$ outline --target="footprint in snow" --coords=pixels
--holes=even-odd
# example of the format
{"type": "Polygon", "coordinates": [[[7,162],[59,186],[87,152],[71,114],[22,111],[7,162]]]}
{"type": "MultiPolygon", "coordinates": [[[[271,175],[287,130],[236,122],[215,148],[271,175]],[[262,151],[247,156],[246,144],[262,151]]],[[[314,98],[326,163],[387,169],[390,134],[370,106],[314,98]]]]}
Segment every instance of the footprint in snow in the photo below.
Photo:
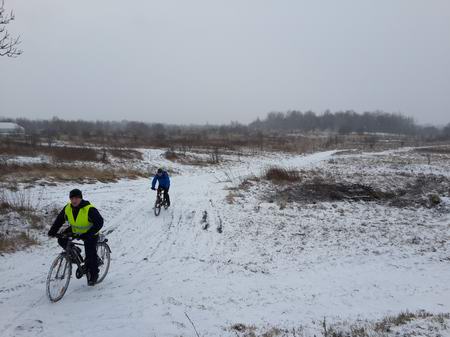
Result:
{"type": "Polygon", "coordinates": [[[31,332],[32,333],[41,333],[43,330],[43,321],[38,319],[39,320],[29,320],[15,327],[14,332],[14,336],[29,336],[31,332]]]}

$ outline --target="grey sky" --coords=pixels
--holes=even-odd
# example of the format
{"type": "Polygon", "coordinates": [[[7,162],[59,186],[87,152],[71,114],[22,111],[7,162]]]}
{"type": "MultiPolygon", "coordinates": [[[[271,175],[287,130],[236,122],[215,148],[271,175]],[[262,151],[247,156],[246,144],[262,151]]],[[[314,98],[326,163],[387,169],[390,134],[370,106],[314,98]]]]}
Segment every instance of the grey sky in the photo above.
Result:
{"type": "Polygon", "coordinates": [[[219,123],[234,120],[248,122],[271,111],[283,111],[293,109],[315,111],[353,109],[359,112],[377,109],[411,115],[420,123],[447,124],[450,120],[450,0],[368,0],[252,1],[244,0],[204,1],[102,0],[54,1],[6,0],[6,7],[16,11],[16,21],[10,25],[10,32],[22,34],[24,54],[16,59],[0,58],[0,116],[47,118],[55,116],[68,119],[122,119],[177,123],[219,123]]]}

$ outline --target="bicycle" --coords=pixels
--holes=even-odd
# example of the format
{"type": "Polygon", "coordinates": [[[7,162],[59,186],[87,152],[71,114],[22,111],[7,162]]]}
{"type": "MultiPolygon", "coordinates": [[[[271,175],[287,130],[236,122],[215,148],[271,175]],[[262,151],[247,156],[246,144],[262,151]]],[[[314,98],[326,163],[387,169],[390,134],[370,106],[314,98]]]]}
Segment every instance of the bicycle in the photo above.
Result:
{"type": "MultiPolygon", "coordinates": [[[[68,240],[66,248],[56,257],[51,266],[47,277],[46,286],[47,297],[53,302],[56,302],[62,299],[68,288],[72,274],[72,264],[76,264],[77,268],[75,275],[77,279],[81,279],[87,272],[81,250],[78,246],[84,246],[84,244],[72,242],[77,239],[69,235],[59,234],[57,238],[67,238],[68,240]]],[[[97,255],[99,270],[99,277],[96,283],[98,284],[104,280],[108,272],[110,264],[110,257],[111,251],[109,245],[107,244],[108,240],[103,234],[100,234],[97,244],[97,255]]]]}
{"type": "Polygon", "coordinates": [[[162,196],[162,190],[158,189],[157,191],[157,195],[154,207],[154,210],[155,216],[159,216],[159,215],[163,206],[166,210],[169,206],[166,199],[162,196]]]}

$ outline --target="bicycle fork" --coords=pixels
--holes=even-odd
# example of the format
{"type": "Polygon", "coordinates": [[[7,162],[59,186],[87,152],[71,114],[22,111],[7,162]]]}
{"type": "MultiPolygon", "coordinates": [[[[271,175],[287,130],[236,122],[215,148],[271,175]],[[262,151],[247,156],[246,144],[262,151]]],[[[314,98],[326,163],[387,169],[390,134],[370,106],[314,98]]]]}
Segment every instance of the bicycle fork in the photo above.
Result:
{"type": "Polygon", "coordinates": [[[58,263],[58,268],[56,272],[55,279],[64,279],[66,272],[67,266],[67,262],[65,263],[63,262],[67,261],[67,259],[61,258],[59,264],[58,263]],[[62,264],[64,264],[64,266],[63,270],[62,275],[60,275],[61,267],[62,264]]]}

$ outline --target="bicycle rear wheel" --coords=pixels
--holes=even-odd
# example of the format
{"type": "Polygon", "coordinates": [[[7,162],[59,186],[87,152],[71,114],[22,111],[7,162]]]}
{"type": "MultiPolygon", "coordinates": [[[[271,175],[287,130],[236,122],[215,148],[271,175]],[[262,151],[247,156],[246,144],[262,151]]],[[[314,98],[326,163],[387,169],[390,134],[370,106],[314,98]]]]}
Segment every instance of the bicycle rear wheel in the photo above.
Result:
{"type": "Polygon", "coordinates": [[[99,261],[98,265],[99,271],[99,276],[97,282],[98,283],[102,282],[105,278],[109,270],[110,262],[110,249],[106,242],[99,242],[97,245],[97,256],[99,261]]]}
{"type": "Polygon", "coordinates": [[[158,200],[155,202],[154,211],[155,216],[159,216],[159,215],[161,211],[161,204],[158,200]]]}
{"type": "Polygon", "coordinates": [[[61,253],[54,261],[51,266],[47,277],[46,286],[46,290],[48,298],[53,302],[61,300],[68,288],[70,281],[72,270],[72,265],[65,253],[61,253]]]}

